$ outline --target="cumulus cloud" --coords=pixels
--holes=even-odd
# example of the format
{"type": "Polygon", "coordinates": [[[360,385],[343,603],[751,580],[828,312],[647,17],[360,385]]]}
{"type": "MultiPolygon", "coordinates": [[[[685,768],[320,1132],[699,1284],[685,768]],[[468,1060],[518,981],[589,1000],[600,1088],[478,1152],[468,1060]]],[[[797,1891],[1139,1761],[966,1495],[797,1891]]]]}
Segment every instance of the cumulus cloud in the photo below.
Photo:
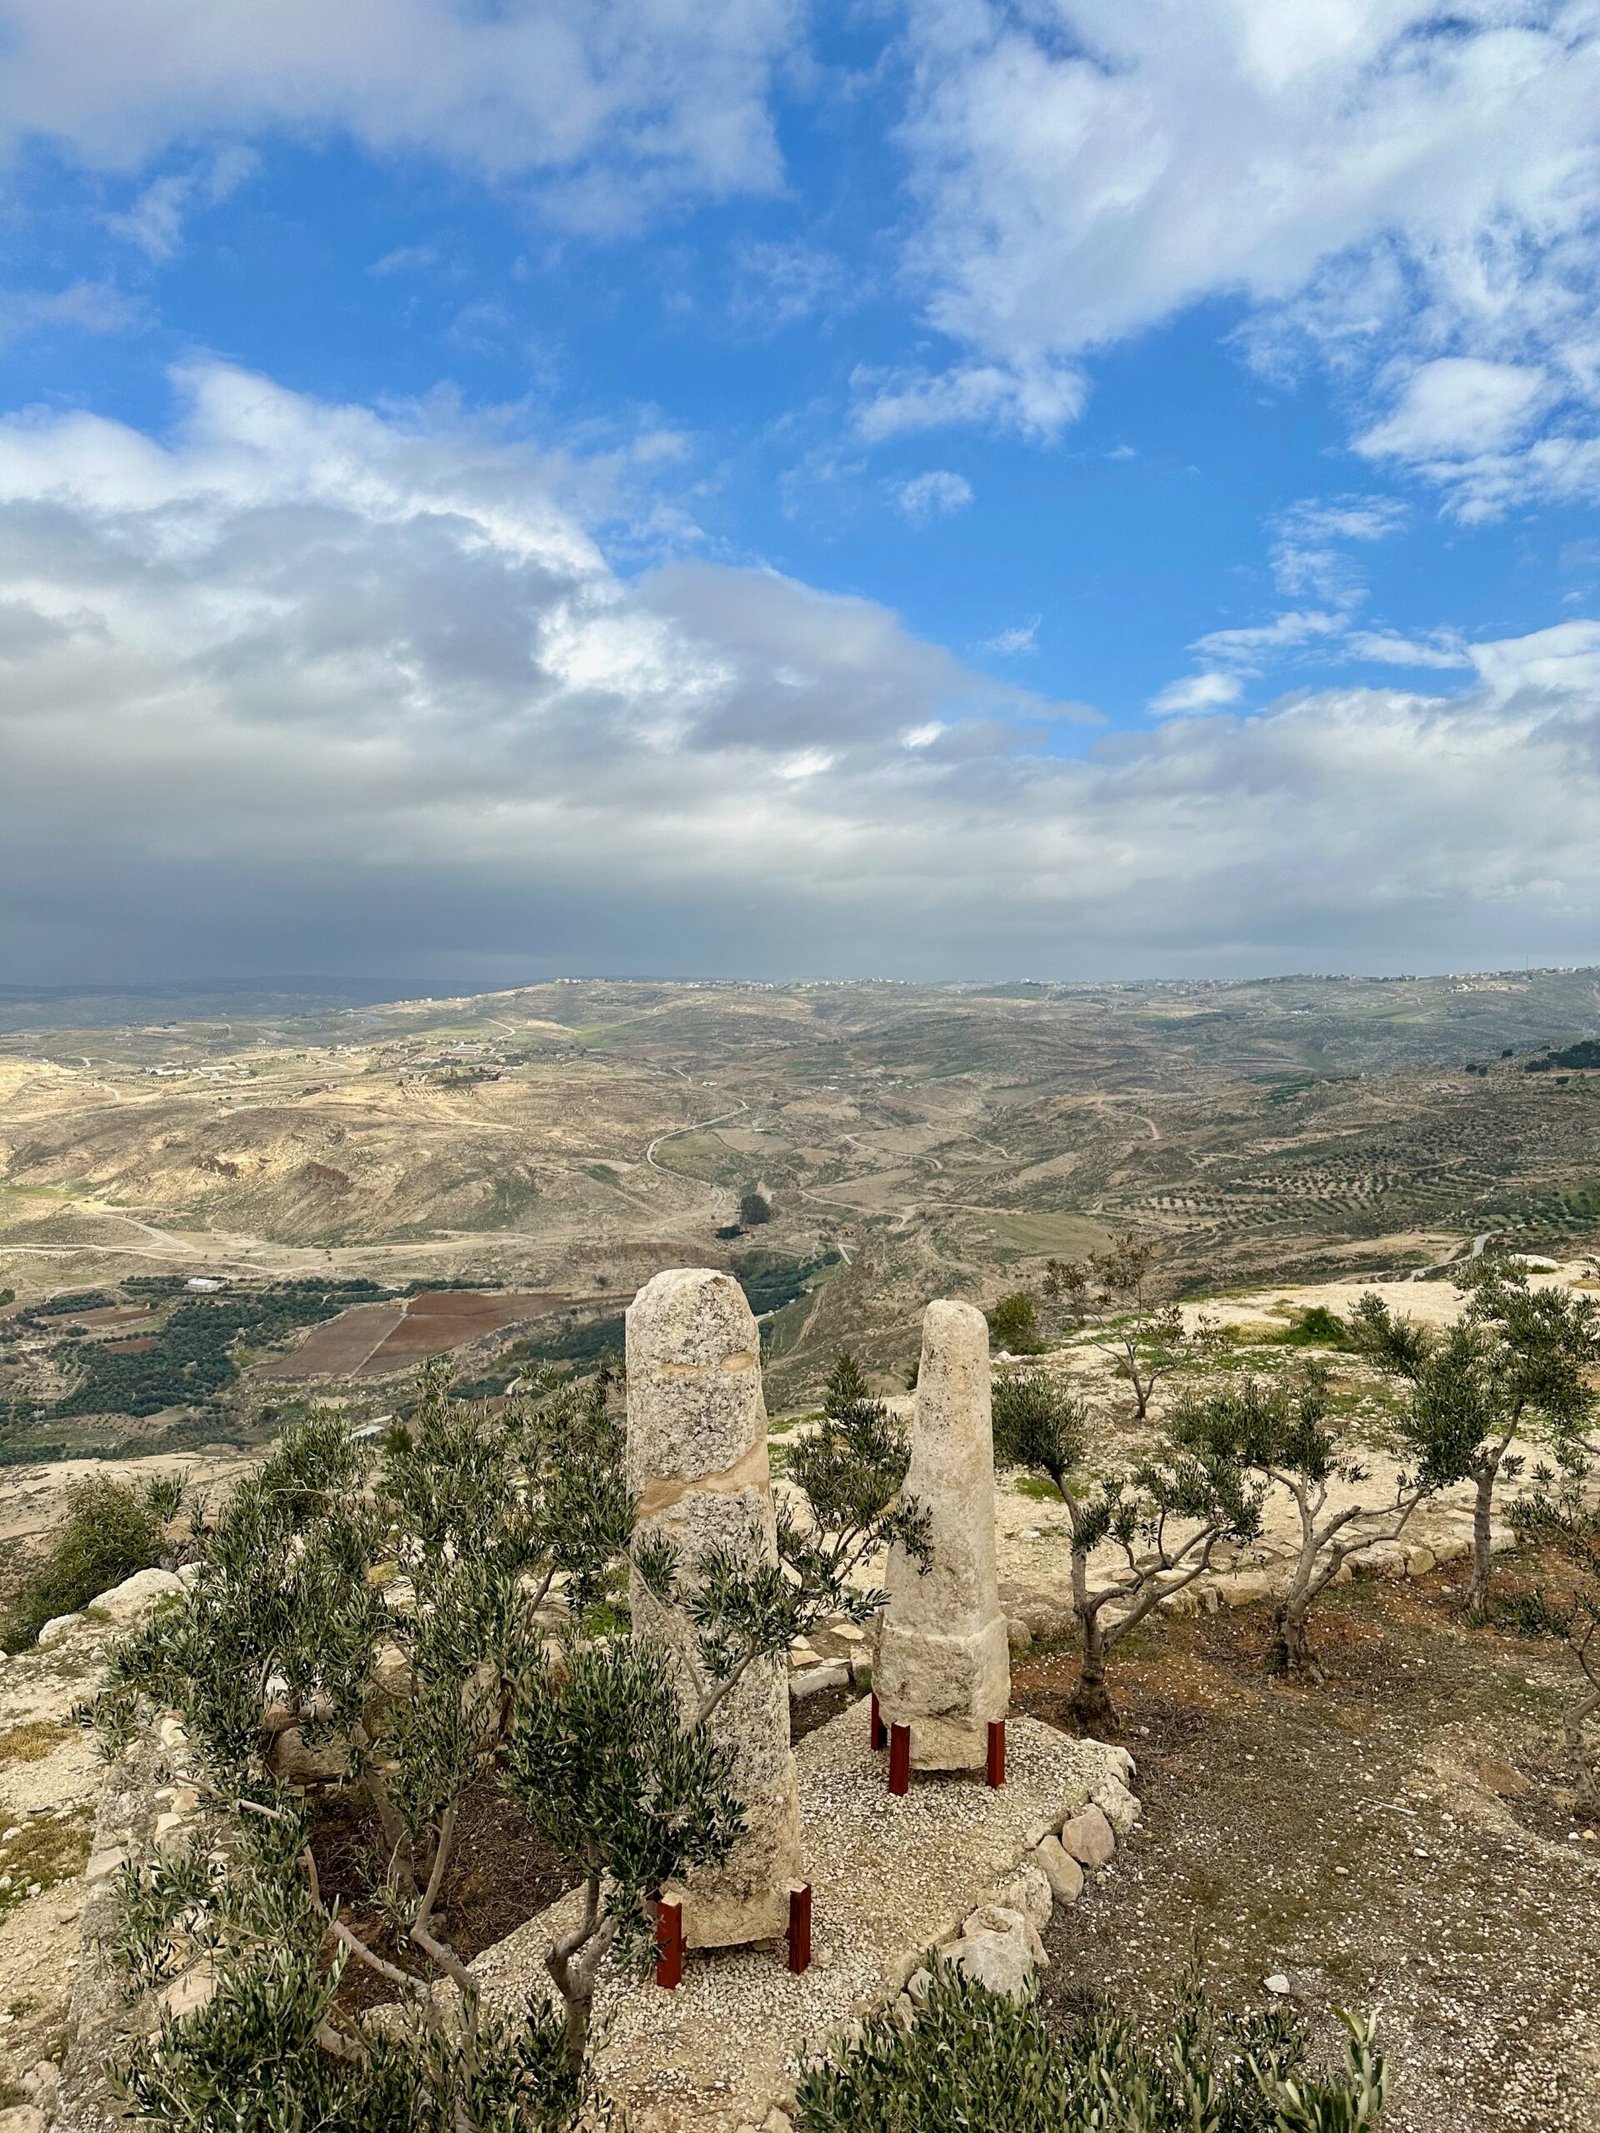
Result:
{"type": "Polygon", "coordinates": [[[1592,953],[1600,877],[1600,622],[1469,649],[1477,672],[1454,699],[1372,688],[1302,694],[1245,718],[1203,694],[1141,734],[1062,739],[1055,705],[974,673],[873,602],[833,595],[770,572],[687,562],[624,578],[585,519],[586,478],[565,459],[434,409],[386,412],[321,404],[214,363],[186,373],[181,421],[157,437],[80,411],[0,424],[0,845],[6,877],[4,961],[19,976],[62,979],[300,970],[493,982],[553,970],[708,972],[1224,969],[1592,953]]]}
{"type": "Polygon", "coordinates": [[[1469,417],[1474,392],[1499,434],[1477,440],[1479,453],[1509,448],[1538,396],[1580,404],[1546,467],[1523,451],[1473,492],[1480,514],[1525,484],[1559,493],[1594,486],[1596,466],[1576,448],[1593,433],[1595,238],[1600,225],[1600,25],[1588,0],[1472,0],[1442,12],[1428,0],[1348,0],[1298,7],[1274,0],[1068,0],[1022,9],[1001,0],[911,0],[914,100],[902,134],[923,216],[912,254],[933,322],[983,361],[1027,367],[1062,363],[1135,334],[1210,296],[1239,296],[1254,308],[1250,346],[1280,368],[1310,346],[1353,382],[1386,392],[1391,413],[1366,428],[1371,449],[1401,452],[1422,471],[1454,485],[1456,462],[1418,447],[1469,417]]]}
{"type": "MultiPolygon", "coordinates": [[[[781,164],[766,101],[773,69],[800,37],[800,0],[729,0],[714,8],[683,7],[678,0],[515,0],[515,4],[466,7],[447,0],[274,0],[272,7],[196,9],[185,0],[0,0],[0,147],[43,137],[99,169],[137,169],[178,142],[219,135],[257,136],[273,129],[341,132],[375,152],[423,151],[483,177],[541,179],[549,205],[575,222],[604,227],[635,219],[641,206],[669,191],[722,196],[776,185],[781,164]]],[[[159,241],[166,209],[159,199],[146,202],[146,224],[159,241]]]]}
{"type": "Polygon", "coordinates": [[[957,514],[971,505],[974,495],[971,485],[963,476],[948,470],[934,469],[909,479],[898,486],[895,492],[900,511],[915,524],[924,524],[933,518],[957,514]]]}

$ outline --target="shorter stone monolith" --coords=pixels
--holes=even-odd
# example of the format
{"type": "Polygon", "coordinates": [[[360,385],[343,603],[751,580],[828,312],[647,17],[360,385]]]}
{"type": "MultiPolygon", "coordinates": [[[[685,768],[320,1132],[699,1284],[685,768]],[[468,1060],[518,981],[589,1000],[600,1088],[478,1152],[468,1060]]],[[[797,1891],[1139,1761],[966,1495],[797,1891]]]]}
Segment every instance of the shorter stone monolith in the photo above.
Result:
{"type": "MultiPolygon", "coordinates": [[[[719,1543],[778,1559],[757,1326],[743,1290],[730,1276],[707,1269],[675,1269],[658,1274],[640,1290],[626,1316],[628,1482],[637,1502],[636,1534],[661,1536],[671,1542],[688,1585],[707,1549],[719,1543]]],[[[745,1808],[745,1829],[726,1862],[691,1874],[682,1891],[684,1944],[691,1948],[731,1946],[783,1935],[790,1925],[790,1888],[801,1880],[800,1810],[790,1738],[786,1659],[782,1654],[754,1662],[710,1715],[709,1730],[733,1755],[731,1787],[745,1808]]],[[[697,1701],[687,1657],[694,1635],[682,1609],[658,1603],[635,1574],[631,1594],[634,1623],[676,1653],[686,1713],[697,1701]]]]}
{"type": "Polygon", "coordinates": [[[909,1728],[911,1768],[930,1770],[977,1768],[989,1761],[991,1725],[1004,1721],[1009,1703],[1009,1650],[997,1588],[993,1449],[987,1324],[980,1310],[961,1302],[941,1299],[926,1307],[905,1499],[928,1516],[929,1559],[925,1564],[898,1542],[890,1551],[884,1580],[889,1597],[879,1636],[873,1682],[884,1726],[909,1728]]]}

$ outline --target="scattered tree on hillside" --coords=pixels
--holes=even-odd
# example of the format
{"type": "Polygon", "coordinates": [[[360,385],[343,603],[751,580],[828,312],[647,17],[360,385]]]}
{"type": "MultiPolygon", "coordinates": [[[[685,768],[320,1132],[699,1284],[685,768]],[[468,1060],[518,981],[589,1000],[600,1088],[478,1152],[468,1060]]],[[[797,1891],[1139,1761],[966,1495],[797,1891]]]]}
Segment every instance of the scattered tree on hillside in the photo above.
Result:
{"type": "Polygon", "coordinates": [[[1160,1302],[1155,1293],[1162,1246],[1127,1232],[1081,1262],[1049,1260],[1044,1285],[1047,1301],[1062,1308],[1071,1322],[1104,1321],[1098,1343],[1133,1393],[1136,1420],[1145,1421],[1156,1386],[1167,1375],[1212,1353],[1218,1343],[1217,1329],[1205,1322],[1190,1331],[1176,1302],[1160,1302]]]}
{"type": "Polygon", "coordinates": [[[1094,1732],[1113,1728],[1117,1717],[1106,1683],[1107,1662],[1118,1644],[1169,1595],[1190,1585],[1208,1569],[1219,1542],[1251,1542],[1260,1530],[1261,1488],[1248,1486],[1231,1451],[1161,1442],[1123,1472],[1094,1481],[1077,1477],[1089,1450],[1090,1411],[1086,1403],[1043,1372],[1001,1377],[993,1390],[995,1458],[1001,1468],[1023,1468],[1046,1477],[1066,1507],[1070,1527],[1072,1604],[1081,1640],[1080,1673],[1068,1706],[1076,1722],[1094,1732]],[[1095,1590],[1090,1587],[1091,1559],[1103,1548],[1121,1560],[1112,1575],[1095,1590]]]}
{"type": "Polygon", "coordinates": [[[1277,1605],[1270,1661],[1275,1671],[1316,1680],[1323,1678],[1310,1643],[1308,1627],[1311,1611],[1351,1558],[1380,1543],[1397,1539],[1419,1503],[1441,1484],[1428,1472],[1399,1477],[1394,1502],[1387,1506],[1356,1498],[1337,1510],[1329,1506],[1335,1482],[1354,1488],[1369,1477],[1361,1461],[1343,1452],[1327,1425],[1330,1384],[1325,1366],[1309,1364],[1294,1386],[1254,1381],[1182,1401],[1173,1418],[1173,1437],[1198,1457],[1238,1469],[1284,1491],[1295,1509],[1298,1537],[1286,1589],[1277,1605]]]}
{"type": "Polygon", "coordinates": [[[1035,1355],[1043,1350],[1044,1342],[1040,1328],[1037,1300],[1027,1291],[1017,1291],[1001,1297],[985,1311],[992,1344],[999,1350],[1015,1355],[1035,1355]]]}
{"type": "Polygon", "coordinates": [[[1455,1279],[1468,1300],[1455,1324],[1439,1335],[1394,1312],[1372,1291],[1363,1296],[1354,1316],[1353,1331],[1365,1353],[1408,1386],[1407,1432],[1429,1472],[1441,1485],[1469,1478],[1475,1487],[1473,1568],[1469,1605],[1475,1616],[1487,1611],[1492,1564],[1491,1531],[1496,1488],[1502,1479],[1514,1479],[1523,1471],[1524,1458],[1509,1449],[1518,1437],[1540,1444],[1568,1474],[1583,1469],[1590,1447],[1585,1438],[1596,1413],[1596,1394],[1587,1374],[1600,1360],[1600,1306],[1558,1286],[1531,1289],[1526,1269],[1514,1262],[1471,1262],[1455,1279]]]}

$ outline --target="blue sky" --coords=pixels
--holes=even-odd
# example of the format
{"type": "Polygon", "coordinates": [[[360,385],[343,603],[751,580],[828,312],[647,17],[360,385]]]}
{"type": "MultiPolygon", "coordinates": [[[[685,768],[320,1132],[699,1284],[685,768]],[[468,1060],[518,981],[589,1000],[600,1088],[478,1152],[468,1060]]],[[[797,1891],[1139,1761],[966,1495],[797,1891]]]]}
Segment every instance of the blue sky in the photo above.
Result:
{"type": "Polygon", "coordinates": [[[272,10],[160,0],[0,0],[0,715],[7,864],[0,950],[17,977],[50,982],[306,971],[484,985],[557,971],[1096,975],[1458,966],[1600,958],[1600,446],[1595,234],[1600,214],[1600,42],[1585,6],[1480,0],[1447,17],[1406,0],[919,0],[809,9],[798,0],[351,0],[334,21],[302,0],[272,10]]]}

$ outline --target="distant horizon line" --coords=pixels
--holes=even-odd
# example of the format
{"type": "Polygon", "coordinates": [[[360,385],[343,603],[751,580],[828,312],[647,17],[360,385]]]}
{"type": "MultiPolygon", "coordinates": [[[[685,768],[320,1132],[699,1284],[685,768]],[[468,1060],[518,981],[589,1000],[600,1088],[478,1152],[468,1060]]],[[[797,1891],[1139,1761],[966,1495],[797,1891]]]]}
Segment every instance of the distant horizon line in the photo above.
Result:
{"type": "Polygon", "coordinates": [[[1600,960],[1389,972],[1357,969],[1289,969],[1280,971],[1073,977],[1024,974],[910,978],[878,974],[867,976],[812,972],[785,978],[579,971],[501,982],[440,988],[439,978],[396,978],[315,973],[269,973],[258,976],[16,983],[0,981],[0,1001],[87,997],[318,993],[371,995],[362,1005],[393,1001],[445,1001],[495,997],[559,985],[647,985],[705,989],[759,989],[779,991],[808,986],[883,986],[909,989],[962,990],[998,986],[1025,986],[1043,989],[1089,989],[1097,987],[1184,986],[1351,982],[1381,984],[1600,974],[1600,960]]]}

